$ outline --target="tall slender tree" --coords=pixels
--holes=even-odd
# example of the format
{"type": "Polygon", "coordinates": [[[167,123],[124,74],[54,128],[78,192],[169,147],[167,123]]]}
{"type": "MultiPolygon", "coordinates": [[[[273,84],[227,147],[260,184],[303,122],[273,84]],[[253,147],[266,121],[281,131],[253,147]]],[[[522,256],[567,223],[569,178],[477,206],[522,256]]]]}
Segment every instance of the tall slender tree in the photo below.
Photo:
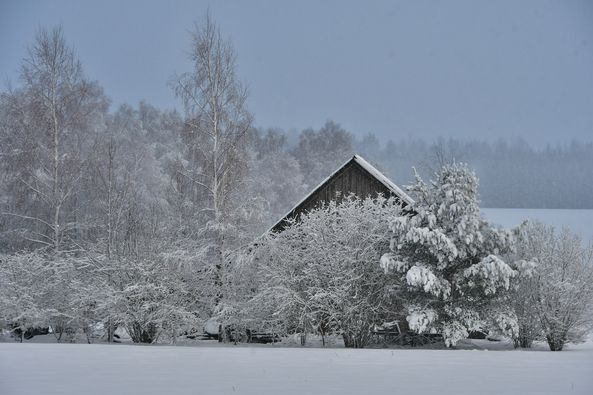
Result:
{"type": "Polygon", "coordinates": [[[208,13],[202,25],[197,25],[192,35],[190,58],[193,63],[193,70],[177,77],[174,82],[175,93],[183,102],[185,113],[185,123],[182,133],[182,156],[175,166],[177,190],[184,195],[185,206],[197,214],[195,219],[199,228],[192,236],[200,245],[198,259],[202,265],[200,272],[210,272],[215,287],[210,296],[217,306],[222,298],[223,270],[226,251],[233,245],[230,238],[233,233],[234,214],[240,205],[238,198],[246,172],[246,157],[245,148],[247,133],[251,127],[252,117],[246,108],[247,92],[236,76],[236,53],[231,43],[223,38],[219,29],[208,13]]]}
{"type": "Polygon", "coordinates": [[[31,222],[26,237],[34,244],[48,247],[56,253],[71,248],[64,243],[68,241],[75,241],[79,236],[82,221],[76,198],[87,163],[87,158],[92,142],[90,135],[107,110],[107,102],[101,90],[96,84],[85,79],[81,65],[74,52],[67,44],[60,27],[50,31],[40,30],[22,65],[20,76],[22,88],[13,94],[12,113],[23,134],[12,139],[10,150],[23,157],[16,160],[22,165],[13,179],[22,185],[31,204],[24,210],[3,213],[31,222]]]}

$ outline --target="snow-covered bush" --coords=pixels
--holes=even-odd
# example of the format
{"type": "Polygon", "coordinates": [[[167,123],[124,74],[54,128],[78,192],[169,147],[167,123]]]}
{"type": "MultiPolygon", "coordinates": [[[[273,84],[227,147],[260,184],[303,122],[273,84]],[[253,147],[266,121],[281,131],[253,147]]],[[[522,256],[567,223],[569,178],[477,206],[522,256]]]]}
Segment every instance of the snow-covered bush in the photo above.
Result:
{"type": "Polygon", "coordinates": [[[361,200],[350,195],[340,203],[332,202],[323,207],[304,214],[281,232],[264,236],[253,252],[252,266],[257,268],[262,281],[250,303],[250,314],[258,320],[286,333],[296,333],[341,334],[347,347],[363,347],[369,342],[372,326],[384,322],[395,309],[388,288],[391,278],[386,277],[375,263],[388,248],[389,240],[387,236],[389,219],[398,215],[400,209],[395,201],[381,197],[361,200]]]}
{"type": "Polygon", "coordinates": [[[123,267],[118,275],[124,280],[121,284],[120,289],[113,290],[111,295],[103,300],[111,305],[110,308],[116,322],[124,327],[134,342],[139,343],[153,343],[163,336],[173,341],[183,332],[198,327],[197,318],[189,309],[192,303],[190,293],[180,271],[173,269],[160,260],[127,261],[121,263],[123,267]]]}
{"type": "Polygon", "coordinates": [[[42,256],[38,254],[33,253],[29,254],[0,255],[0,324],[7,329],[17,333],[23,333],[27,330],[41,326],[47,325],[47,317],[41,303],[43,297],[44,273],[45,262],[42,256]]]}
{"type": "Polygon", "coordinates": [[[515,347],[530,348],[534,340],[542,339],[541,328],[537,314],[536,304],[534,300],[533,290],[536,288],[535,283],[535,270],[537,266],[533,259],[533,255],[529,252],[530,260],[520,258],[526,255],[526,222],[518,227],[518,236],[516,242],[516,250],[504,256],[507,261],[511,262],[518,274],[514,280],[508,301],[517,318],[517,331],[512,337],[515,347]]]}
{"type": "Polygon", "coordinates": [[[189,309],[193,302],[180,271],[169,266],[161,260],[109,260],[102,256],[57,256],[53,254],[44,255],[40,251],[0,256],[0,323],[9,330],[21,334],[32,328],[50,327],[58,342],[73,341],[76,334],[82,332],[91,343],[94,329],[110,320],[111,324],[125,327],[134,342],[154,342],[160,337],[167,337],[173,340],[188,328],[197,327],[196,316],[189,309]]]}
{"type": "Polygon", "coordinates": [[[474,330],[497,329],[509,335],[516,331],[516,320],[511,310],[505,310],[501,304],[492,302],[504,297],[510,287],[511,280],[517,273],[513,268],[501,259],[501,255],[512,250],[514,237],[511,232],[499,230],[492,227],[481,218],[477,194],[478,178],[465,164],[445,165],[433,181],[427,184],[416,174],[416,183],[409,187],[416,200],[409,215],[403,215],[391,220],[390,227],[391,235],[390,252],[383,255],[379,263],[385,272],[395,275],[400,283],[405,284],[407,317],[410,328],[420,333],[429,331],[442,333],[447,346],[453,346],[474,330]]]}
{"type": "Polygon", "coordinates": [[[15,332],[22,333],[30,329],[42,327],[50,327],[58,342],[71,341],[78,328],[88,333],[87,329],[93,324],[94,308],[96,296],[90,283],[96,278],[85,276],[89,274],[83,269],[88,263],[86,258],[50,255],[44,255],[40,251],[0,256],[0,319],[15,332]],[[64,333],[69,335],[64,338],[64,333]]]}
{"type": "Polygon", "coordinates": [[[584,248],[580,238],[566,229],[556,233],[555,228],[538,223],[528,223],[523,229],[517,243],[517,259],[526,274],[521,276],[512,298],[512,304],[519,319],[519,337],[517,341],[522,346],[529,346],[532,341],[539,338],[545,339],[551,351],[560,351],[567,342],[578,342],[583,340],[593,327],[592,315],[593,301],[593,251],[590,247],[584,248]]]}

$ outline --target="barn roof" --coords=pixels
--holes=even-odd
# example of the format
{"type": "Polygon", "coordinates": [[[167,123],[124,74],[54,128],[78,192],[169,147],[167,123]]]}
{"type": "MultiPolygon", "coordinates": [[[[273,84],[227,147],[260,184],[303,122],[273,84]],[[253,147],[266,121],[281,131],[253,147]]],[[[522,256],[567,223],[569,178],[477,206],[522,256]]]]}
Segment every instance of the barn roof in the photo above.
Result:
{"type": "Polygon", "coordinates": [[[360,156],[355,154],[352,158],[347,161],[325,179],[307,195],[302,199],[277,222],[271,227],[271,230],[275,229],[281,225],[285,220],[299,210],[300,206],[304,204],[308,199],[327,184],[344,169],[353,163],[357,164],[360,168],[386,187],[389,191],[407,205],[413,205],[414,203],[413,199],[408,195],[381,172],[360,156]]]}
{"type": "Polygon", "coordinates": [[[382,173],[368,162],[360,156],[355,154],[351,160],[355,161],[357,163],[394,193],[398,197],[408,205],[414,205],[414,200],[382,173]]]}

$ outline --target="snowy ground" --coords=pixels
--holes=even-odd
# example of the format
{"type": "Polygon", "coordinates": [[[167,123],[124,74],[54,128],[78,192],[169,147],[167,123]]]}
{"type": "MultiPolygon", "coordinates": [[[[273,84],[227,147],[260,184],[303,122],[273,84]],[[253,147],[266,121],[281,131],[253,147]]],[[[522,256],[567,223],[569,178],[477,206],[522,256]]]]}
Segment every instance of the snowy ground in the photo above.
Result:
{"type": "Polygon", "coordinates": [[[508,228],[518,225],[525,219],[536,220],[546,224],[556,226],[559,230],[563,227],[568,227],[574,232],[580,235],[585,243],[593,240],[593,210],[561,209],[512,209],[490,208],[483,208],[482,212],[485,218],[491,222],[502,226],[508,228]]]}
{"type": "Polygon", "coordinates": [[[415,394],[593,394],[593,344],[574,346],[563,352],[525,351],[437,350],[336,349],[226,346],[183,347],[159,346],[11,343],[0,343],[0,395],[32,394],[101,394],[259,394],[415,394]]]}

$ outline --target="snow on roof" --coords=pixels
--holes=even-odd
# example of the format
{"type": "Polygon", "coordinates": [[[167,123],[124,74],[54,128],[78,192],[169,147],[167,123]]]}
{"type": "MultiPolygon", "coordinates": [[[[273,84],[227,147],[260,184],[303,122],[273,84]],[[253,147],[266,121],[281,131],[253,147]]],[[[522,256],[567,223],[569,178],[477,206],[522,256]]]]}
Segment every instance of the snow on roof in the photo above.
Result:
{"type": "Polygon", "coordinates": [[[355,154],[353,160],[357,163],[372,175],[389,189],[396,195],[409,205],[414,205],[414,200],[382,173],[377,169],[360,156],[355,154]]]}
{"type": "Polygon", "coordinates": [[[355,154],[355,155],[338,168],[322,181],[292,208],[275,223],[270,229],[273,229],[286,219],[291,213],[303,203],[314,193],[333,177],[348,164],[353,161],[359,165],[401,199],[408,205],[414,205],[414,200],[382,173],[359,155],[355,154]]]}

